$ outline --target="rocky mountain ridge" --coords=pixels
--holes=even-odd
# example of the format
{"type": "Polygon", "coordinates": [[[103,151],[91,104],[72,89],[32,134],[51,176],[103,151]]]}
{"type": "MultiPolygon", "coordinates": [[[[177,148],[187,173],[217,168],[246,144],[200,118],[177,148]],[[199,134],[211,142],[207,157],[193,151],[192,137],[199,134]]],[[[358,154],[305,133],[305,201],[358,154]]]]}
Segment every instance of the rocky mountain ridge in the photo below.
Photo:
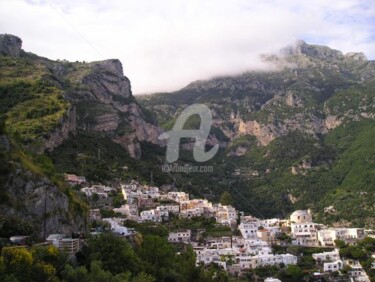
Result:
{"type": "MultiPolygon", "coordinates": [[[[356,110],[345,112],[336,109],[342,105],[332,105],[333,98],[338,92],[359,86],[360,91],[366,91],[366,86],[375,76],[375,62],[367,60],[363,53],[343,53],[325,46],[309,45],[303,41],[299,41],[293,46],[286,47],[276,54],[262,55],[263,60],[272,65],[271,71],[250,72],[234,77],[219,77],[211,80],[194,82],[179,91],[173,93],[150,95],[140,100],[142,104],[150,110],[156,112],[161,124],[165,123],[169,117],[176,117],[183,107],[193,103],[207,103],[213,112],[214,124],[231,140],[240,135],[252,135],[256,137],[259,145],[267,145],[276,138],[297,130],[313,135],[324,134],[341,124],[346,120],[354,120],[362,118],[373,118],[374,98],[370,95],[360,93],[362,100],[353,105],[356,110]]],[[[346,101],[339,101],[344,105],[346,101]]]]}
{"type": "MultiPolygon", "coordinates": [[[[213,117],[213,125],[209,139],[221,144],[219,153],[206,164],[215,168],[214,173],[201,175],[197,179],[174,174],[173,178],[180,179],[180,185],[193,194],[203,193],[213,198],[225,190],[232,194],[236,207],[252,214],[283,217],[293,210],[310,208],[320,221],[338,226],[374,226],[374,202],[371,198],[375,190],[374,167],[374,146],[370,144],[374,138],[375,98],[375,62],[367,59],[362,53],[343,53],[325,46],[313,45],[300,41],[275,53],[262,55],[263,60],[271,66],[268,71],[251,71],[235,76],[223,76],[204,81],[193,82],[181,90],[170,93],[160,93],[139,98],[141,105],[154,113],[163,129],[170,129],[179,113],[188,106],[195,103],[203,103],[211,109],[213,117]],[[337,212],[334,216],[325,212],[328,206],[333,206],[337,212]]],[[[192,118],[186,123],[186,128],[199,126],[199,121],[192,118]]],[[[181,160],[182,164],[192,162],[187,152],[181,160]]],[[[189,143],[183,147],[191,148],[189,143]]]]}

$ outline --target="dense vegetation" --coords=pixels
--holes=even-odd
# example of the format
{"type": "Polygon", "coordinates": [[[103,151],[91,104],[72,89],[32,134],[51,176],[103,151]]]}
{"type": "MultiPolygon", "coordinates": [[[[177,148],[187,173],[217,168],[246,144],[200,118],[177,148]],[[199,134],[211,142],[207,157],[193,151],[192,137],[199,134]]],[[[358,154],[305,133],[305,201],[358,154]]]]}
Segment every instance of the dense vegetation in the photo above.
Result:
{"type": "Polygon", "coordinates": [[[76,263],[52,246],[44,247],[34,247],[29,250],[25,248],[4,247],[0,261],[0,281],[24,281],[59,281],[116,282],[123,282],[127,281],[138,282],[169,281],[228,281],[228,276],[224,271],[214,266],[207,268],[195,265],[195,255],[191,247],[184,246],[178,254],[175,246],[167,242],[165,238],[155,235],[143,235],[139,232],[131,243],[125,239],[109,234],[103,234],[99,236],[90,238],[78,254],[76,263]]]}
{"type": "MultiPolygon", "coordinates": [[[[195,264],[195,254],[190,246],[183,245],[173,245],[167,242],[165,237],[158,227],[163,225],[153,225],[148,224],[140,225],[136,229],[141,231],[131,241],[108,233],[89,238],[82,247],[75,260],[62,253],[52,246],[35,246],[29,249],[16,247],[4,247],[1,252],[0,263],[0,281],[57,281],[85,281],[90,282],[103,281],[140,281],[144,282],[165,281],[252,281],[269,277],[277,277],[283,281],[313,281],[313,273],[318,271],[323,266],[312,258],[312,253],[319,253],[328,250],[320,248],[308,248],[296,246],[273,246],[273,253],[290,253],[299,257],[298,264],[289,266],[272,266],[262,267],[245,272],[244,278],[231,278],[221,269],[214,265],[205,266],[195,264]]],[[[340,246],[340,254],[344,259],[357,260],[362,264],[372,280],[375,274],[370,264],[374,261],[371,256],[375,249],[375,239],[366,237],[355,245],[348,246],[342,241],[337,241],[337,245],[340,246]]],[[[333,277],[337,277],[339,273],[330,273],[323,277],[328,280],[333,277]]],[[[342,280],[350,270],[349,266],[342,271],[342,280]]],[[[195,220],[207,226],[202,220],[195,220]]]]}

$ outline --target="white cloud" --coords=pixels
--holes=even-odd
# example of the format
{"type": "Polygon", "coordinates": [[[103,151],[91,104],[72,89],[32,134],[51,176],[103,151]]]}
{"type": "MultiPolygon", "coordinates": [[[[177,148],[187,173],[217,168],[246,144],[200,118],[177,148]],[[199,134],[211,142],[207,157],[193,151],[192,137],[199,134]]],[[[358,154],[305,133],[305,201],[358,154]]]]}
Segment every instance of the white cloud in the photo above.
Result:
{"type": "Polygon", "coordinates": [[[325,44],[345,52],[354,51],[363,51],[370,58],[375,58],[375,8],[371,1],[347,0],[333,2],[320,0],[309,1],[287,0],[250,1],[240,0],[216,0],[200,1],[166,0],[150,1],[142,0],[88,1],[80,0],[61,1],[14,0],[0,2],[0,33],[10,33],[20,36],[24,43],[24,49],[52,59],[84,60],[89,61],[110,58],[118,58],[123,62],[125,74],[132,80],[133,92],[138,93],[175,90],[194,80],[208,78],[216,75],[237,73],[261,66],[257,58],[257,54],[276,50],[298,39],[304,39],[311,43],[325,44]]]}

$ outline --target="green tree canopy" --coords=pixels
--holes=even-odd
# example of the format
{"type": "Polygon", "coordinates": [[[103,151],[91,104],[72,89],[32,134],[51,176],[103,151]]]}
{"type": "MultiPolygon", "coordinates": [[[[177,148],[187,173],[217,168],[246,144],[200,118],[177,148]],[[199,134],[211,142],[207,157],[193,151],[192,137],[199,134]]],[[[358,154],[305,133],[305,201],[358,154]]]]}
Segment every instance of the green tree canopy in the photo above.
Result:
{"type": "Polygon", "coordinates": [[[232,197],[230,193],[226,191],[222,193],[220,197],[220,203],[223,205],[231,205],[232,203],[232,197]]]}

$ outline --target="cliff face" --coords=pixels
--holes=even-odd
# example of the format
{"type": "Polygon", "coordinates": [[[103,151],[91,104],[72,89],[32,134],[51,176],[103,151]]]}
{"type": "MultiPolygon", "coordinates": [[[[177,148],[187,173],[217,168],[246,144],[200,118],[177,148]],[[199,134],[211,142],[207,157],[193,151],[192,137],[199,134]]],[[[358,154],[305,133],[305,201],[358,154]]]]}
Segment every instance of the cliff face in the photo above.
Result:
{"type": "MultiPolygon", "coordinates": [[[[16,219],[22,225],[33,227],[28,234],[43,238],[45,232],[47,236],[54,233],[59,233],[70,234],[71,232],[82,231],[86,229],[86,207],[65,187],[65,191],[60,187],[58,187],[41,172],[41,167],[32,162],[32,157],[14,147],[14,141],[10,140],[6,135],[0,135],[0,165],[2,173],[0,177],[0,221],[16,219]]],[[[23,230],[24,227],[18,226],[14,229],[23,230]]],[[[1,230],[2,226],[0,230],[7,233],[7,230],[1,230]]],[[[27,235],[25,234],[12,234],[15,235],[27,235]]]]}
{"type": "Polygon", "coordinates": [[[75,135],[77,131],[76,118],[76,110],[75,106],[73,106],[67,111],[66,115],[61,121],[61,122],[58,126],[49,136],[43,143],[44,144],[43,149],[43,151],[51,151],[55,148],[60,145],[66,140],[68,139],[71,134],[75,135]]]}
{"type": "MultiPolygon", "coordinates": [[[[145,114],[132,95],[130,80],[124,75],[121,62],[116,59],[87,63],[83,62],[52,61],[23,51],[21,38],[10,35],[0,35],[0,54],[4,60],[0,67],[4,71],[0,78],[0,82],[7,89],[4,91],[11,93],[21,80],[30,94],[26,97],[26,101],[21,97],[7,107],[13,109],[14,113],[8,113],[15,119],[17,129],[11,130],[12,134],[20,135],[23,142],[38,152],[51,151],[77,132],[102,133],[108,136],[114,141],[122,145],[132,157],[137,158],[141,156],[140,142],[144,141],[155,144],[162,145],[157,138],[162,131],[151,120],[146,118],[145,114]],[[28,111],[24,116],[19,115],[19,111],[28,111]],[[41,109],[43,101],[46,105],[46,110],[41,109]],[[45,98],[41,98],[41,91],[45,98]],[[14,85],[10,82],[14,81],[14,85]]],[[[9,120],[9,125],[14,122],[9,120]]]]}
{"type": "Polygon", "coordinates": [[[34,227],[33,233],[42,238],[44,234],[44,219],[46,216],[46,234],[58,233],[65,234],[85,230],[85,216],[83,212],[78,210],[74,211],[74,204],[59,188],[54,185],[46,178],[42,178],[19,166],[8,176],[8,180],[6,184],[6,191],[10,203],[0,205],[0,213],[6,217],[17,217],[30,224],[34,227]]]}
{"type": "Polygon", "coordinates": [[[15,58],[20,56],[22,44],[22,40],[18,37],[12,35],[6,34],[0,34],[0,54],[10,56],[15,58]]]}
{"type": "MultiPolygon", "coordinates": [[[[69,92],[69,99],[76,102],[79,107],[77,117],[77,128],[81,130],[86,130],[94,132],[102,132],[110,136],[113,141],[122,145],[129,153],[133,158],[140,158],[141,154],[140,142],[144,141],[159,145],[163,144],[157,139],[161,132],[158,126],[146,120],[142,110],[132,95],[130,82],[128,78],[123,76],[121,63],[117,60],[107,60],[105,61],[88,63],[88,74],[83,76],[78,83],[82,82],[82,89],[78,92],[69,92]],[[85,103],[88,98],[89,104],[85,103]],[[81,99],[81,95],[86,98],[81,99]]],[[[68,76],[74,75],[74,71],[68,74],[68,76]]]]}

